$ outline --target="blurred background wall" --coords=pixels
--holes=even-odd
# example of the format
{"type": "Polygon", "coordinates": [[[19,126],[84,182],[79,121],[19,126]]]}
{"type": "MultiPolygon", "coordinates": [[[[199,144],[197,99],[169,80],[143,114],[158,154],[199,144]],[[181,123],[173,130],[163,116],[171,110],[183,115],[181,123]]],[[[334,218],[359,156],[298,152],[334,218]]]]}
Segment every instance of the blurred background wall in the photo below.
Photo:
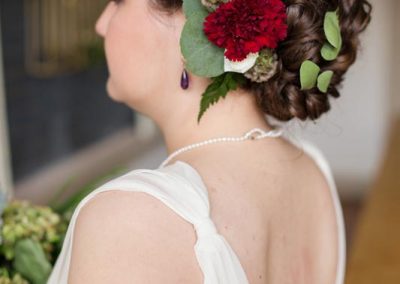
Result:
{"type": "Polygon", "coordinates": [[[395,51],[393,52],[394,60],[394,64],[392,64],[393,70],[393,83],[394,81],[392,95],[394,109],[397,115],[400,115],[400,53],[398,52],[400,49],[400,21],[398,18],[398,14],[400,11],[400,1],[393,1],[394,10],[396,14],[396,21],[394,16],[393,19],[396,30],[394,35],[396,39],[395,46],[395,51]]]}

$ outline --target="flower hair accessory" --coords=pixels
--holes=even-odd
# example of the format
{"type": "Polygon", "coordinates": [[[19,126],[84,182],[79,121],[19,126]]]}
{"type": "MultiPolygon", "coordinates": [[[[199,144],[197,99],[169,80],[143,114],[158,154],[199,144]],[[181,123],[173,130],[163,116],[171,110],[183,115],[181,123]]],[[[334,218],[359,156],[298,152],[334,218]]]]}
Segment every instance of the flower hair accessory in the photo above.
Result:
{"type": "Polygon", "coordinates": [[[281,41],[287,37],[286,8],[283,0],[183,0],[183,10],[187,20],[183,28],[180,40],[181,52],[185,59],[186,68],[191,72],[199,76],[212,78],[212,82],[202,95],[197,121],[199,122],[205,111],[221,97],[225,98],[229,90],[235,90],[237,86],[246,83],[246,78],[258,83],[267,81],[276,73],[277,65],[277,55],[275,51],[281,41]]]}

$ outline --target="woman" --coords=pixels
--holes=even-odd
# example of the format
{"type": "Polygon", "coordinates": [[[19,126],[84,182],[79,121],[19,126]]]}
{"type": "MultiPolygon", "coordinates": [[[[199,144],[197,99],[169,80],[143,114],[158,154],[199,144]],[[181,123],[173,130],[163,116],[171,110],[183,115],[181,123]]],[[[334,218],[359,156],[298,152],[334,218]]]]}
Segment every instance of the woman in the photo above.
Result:
{"type": "Polygon", "coordinates": [[[136,169],[103,185],[81,201],[74,213],[59,257],[48,283],[334,283],[344,283],[345,251],[343,217],[331,171],[322,153],[311,143],[291,141],[282,136],[282,130],[272,126],[266,115],[285,122],[294,118],[315,120],[330,109],[329,96],[339,97],[337,86],[356,57],[359,35],[370,21],[371,5],[365,0],[234,0],[227,2],[216,0],[186,0],[182,10],[182,0],[122,0],[109,3],[96,23],[96,32],[103,37],[110,76],[107,83],[107,92],[113,100],[123,103],[153,119],[163,133],[169,155],[157,170],[136,169]],[[210,14],[204,26],[204,33],[213,46],[199,36],[196,21],[210,14]],[[220,137],[244,137],[257,139],[239,139],[211,140],[220,137]],[[257,61],[262,51],[264,47],[266,61],[257,61]],[[218,62],[223,54],[224,71],[218,62]],[[213,73],[219,76],[199,76],[213,73]],[[214,94],[208,87],[213,84],[214,94]],[[210,78],[220,76],[220,81],[210,78]]]}

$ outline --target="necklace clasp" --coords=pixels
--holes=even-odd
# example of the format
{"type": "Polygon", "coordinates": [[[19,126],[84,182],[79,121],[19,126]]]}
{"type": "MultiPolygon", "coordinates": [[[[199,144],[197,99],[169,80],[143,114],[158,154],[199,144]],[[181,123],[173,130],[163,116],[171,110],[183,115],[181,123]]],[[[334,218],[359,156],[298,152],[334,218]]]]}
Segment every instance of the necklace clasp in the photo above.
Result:
{"type": "Polygon", "coordinates": [[[259,136],[263,134],[263,132],[259,129],[253,129],[250,131],[245,135],[246,137],[251,139],[252,140],[256,139],[259,136]]]}

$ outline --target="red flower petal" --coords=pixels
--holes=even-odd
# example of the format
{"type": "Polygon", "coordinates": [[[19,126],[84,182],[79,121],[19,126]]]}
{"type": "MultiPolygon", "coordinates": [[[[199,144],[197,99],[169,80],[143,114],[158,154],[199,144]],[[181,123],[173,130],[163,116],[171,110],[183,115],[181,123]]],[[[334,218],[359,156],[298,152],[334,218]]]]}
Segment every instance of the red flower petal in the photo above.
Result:
{"type": "Polygon", "coordinates": [[[282,0],[232,0],[228,2],[220,4],[217,9],[206,17],[203,26],[203,30],[208,39],[216,45],[226,49],[225,56],[229,59],[235,61],[244,59],[251,52],[257,52],[263,48],[276,48],[279,42],[285,39],[287,35],[286,12],[286,8],[282,0]]]}

